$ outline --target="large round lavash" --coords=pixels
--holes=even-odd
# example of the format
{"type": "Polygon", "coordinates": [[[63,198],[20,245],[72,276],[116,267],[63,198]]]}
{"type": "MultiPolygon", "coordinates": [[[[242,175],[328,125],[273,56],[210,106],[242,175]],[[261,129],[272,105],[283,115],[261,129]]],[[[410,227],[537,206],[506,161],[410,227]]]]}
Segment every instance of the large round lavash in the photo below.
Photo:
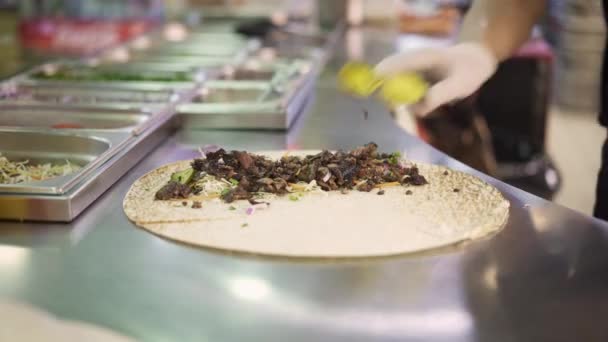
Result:
{"type": "MultiPolygon", "coordinates": [[[[189,167],[190,161],[182,161],[163,166],[143,176],[134,183],[125,198],[123,205],[126,215],[137,225],[155,234],[184,243],[228,251],[291,257],[338,258],[383,256],[426,251],[486,236],[501,229],[508,218],[509,204],[496,188],[471,175],[434,165],[416,164],[430,184],[422,186],[397,186],[385,188],[385,195],[377,195],[377,190],[367,193],[354,191],[344,194],[337,192],[305,194],[299,201],[292,201],[285,197],[273,199],[269,208],[247,215],[245,211],[250,205],[246,200],[227,205],[218,199],[204,201],[201,209],[190,208],[191,200],[186,207],[179,201],[155,201],[154,194],[166,183],[173,172],[189,167]],[[231,204],[237,210],[230,210],[231,204]],[[406,195],[407,189],[413,193],[406,195]]],[[[264,155],[276,159],[285,153],[272,152],[264,155]]],[[[303,155],[312,153],[298,152],[303,155]]]]}

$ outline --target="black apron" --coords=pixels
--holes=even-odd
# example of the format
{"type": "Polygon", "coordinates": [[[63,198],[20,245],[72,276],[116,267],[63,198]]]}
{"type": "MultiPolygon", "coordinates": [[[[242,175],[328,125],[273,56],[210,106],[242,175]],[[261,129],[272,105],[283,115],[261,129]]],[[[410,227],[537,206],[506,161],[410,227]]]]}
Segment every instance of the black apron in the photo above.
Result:
{"type": "MultiPolygon", "coordinates": [[[[607,139],[602,149],[602,164],[599,172],[596,190],[596,202],[594,210],[594,216],[608,221],[608,139],[607,139]]],[[[599,121],[602,126],[608,127],[608,57],[608,51],[605,50],[602,74],[601,94],[601,105],[599,117],[599,121]]],[[[603,0],[603,7],[604,17],[608,26],[608,0],[603,0]]],[[[607,35],[605,45],[608,50],[608,37],[607,35]]]]}
{"type": "MultiPolygon", "coordinates": [[[[602,74],[601,97],[600,121],[600,124],[605,127],[608,127],[608,98],[607,94],[608,88],[608,58],[606,58],[608,55],[608,51],[604,51],[604,58],[602,74]]],[[[604,19],[608,27],[608,0],[603,0],[603,5],[604,19]]],[[[608,34],[606,37],[606,43],[605,45],[608,50],[608,34]]]]}

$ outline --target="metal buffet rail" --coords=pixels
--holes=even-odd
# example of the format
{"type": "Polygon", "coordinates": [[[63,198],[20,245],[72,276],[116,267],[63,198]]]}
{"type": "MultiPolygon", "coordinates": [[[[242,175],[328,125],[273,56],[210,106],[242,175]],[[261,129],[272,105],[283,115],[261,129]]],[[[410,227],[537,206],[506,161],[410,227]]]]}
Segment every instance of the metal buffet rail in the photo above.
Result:
{"type": "MultiPolygon", "coordinates": [[[[68,224],[0,222],[0,296],[23,300],[65,318],[92,322],[143,341],[435,341],[608,341],[608,327],[604,322],[608,311],[608,225],[486,177],[439,152],[402,130],[379,103],[349,99],[336,90],[334,79],[347,47],[341,46],[316,83],[314,94],[288,132],[277,130],[198,130],[182,128],[144,158],[74,221],[68,224]],[[146,172],[167,162],[195,157],[198,145],[215,144],[231,149],[263,150],[293,148],[350,148],[373,140],[386,150],[404,150],[410,158],[475,173],[498,187],[513,204],[507,227],[495,237],[433,254],[364,260],[306,262],[226,254],[193,248],[163,240],[133,226],[122,212],[121,202],[131,183],[146,172]],[[363,110],[370,111],[366,121],[363,110]]],[[[367,30],[348,33],[350,40],[359,38],[366,60],[374,62],[392,50],[393,32],[367,30]]]]}

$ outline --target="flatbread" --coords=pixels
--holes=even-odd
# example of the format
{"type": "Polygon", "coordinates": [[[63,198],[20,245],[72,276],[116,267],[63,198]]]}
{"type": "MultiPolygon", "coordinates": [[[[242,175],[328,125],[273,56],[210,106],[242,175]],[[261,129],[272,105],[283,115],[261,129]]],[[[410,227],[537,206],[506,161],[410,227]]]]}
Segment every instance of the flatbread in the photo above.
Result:
{"type": "MultiPolygon", "coordinates": [[[[369,193],[354,191],[344,194],[337,191],[305,194],[297,201],[290,200],[288,196],[271,199],[271,205],[248,216],[246,212],[251,206],[246,200],[228,204],[216,198],[203,200],[201,209],[191,209],[192,199],[183,206],[182,201],[154,201],[155,192],[167,183],[172,173],[189,167],[190,161],[182,161],[163,166],[143,176],[134,183],[124,199],[123,207],[127,217],[138,226],[162,237],[189,244],[232,252],[241,252],[276,256],[326,258],[373,257],[426,251],[484,237],[500,230],[508,219],[509,203],[497,189],[474,176],[435,165],[416,164],[429,183],[423,186],[401,186],[385,187],[385,195],[378,195],[376,189],[369,193]]],[[[279,159],[285,152],[264,153],[272,159],[279,159]]],[[[317,153],[309,151],[296,153],[302,155],[317,153]]]]}

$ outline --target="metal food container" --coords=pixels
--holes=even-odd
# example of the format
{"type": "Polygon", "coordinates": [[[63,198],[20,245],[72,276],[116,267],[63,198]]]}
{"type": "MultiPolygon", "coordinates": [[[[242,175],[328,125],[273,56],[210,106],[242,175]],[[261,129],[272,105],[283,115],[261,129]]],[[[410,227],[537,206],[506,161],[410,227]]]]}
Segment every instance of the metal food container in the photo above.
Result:
{"type": "Polygon", "coordinates": [[[157,111],[157,108],[179,101],[184,95],[178,91],[167,89],[161,87],[154,91],[150,90],[126,90],[102,88],[96,89],[60,86],[50,87],[43,85],[22,85],[18,86],[17,90],[0,101],[0,105],[36,105],[57,106],[73,106],[83,108],[102,108],[118,110],[134,110],[138,111],[143,110],[150,112],[157,111]]]}
{"type": "Polygon", "coordinates": [[[132,65],[131,69],[123,65],[110,65],[90,66],[82,64],[67,64],[52,64],[32,71],[27,74],[27,79],[42,81],[71,82],[108,82],[106,83],[118,82],[193,82],[202,80],[205,76],[195,70],[190,70],[186,69],[177,71],[175,70],[159,70],[142,66],[132,65]]]}
{"type": "Polygon", "coordinates": [[[202,67],[198,65],[184,62],[178,63],[148,62],[138,61],[131,61],[124,63],[103,64],[96,68],[105,71],[113,71],[130,74],[137,73],[144,73],[156,71],[170,73],[195,73],[201,71],[202,67]]]}
{"type": "Polygon", "coordinates": [[[133,131],[138,128],[143,126],[147,121],[151,119],[151,114],[142,112],[126,111],[110,111],[102,109],[88,109],[85,111],[80,111],[76,108],[54,107],[30,105],[14,105],[0,104],[0,111],[2,114],[0,117],[0,128],[4,129],[8,128],[17,129],[24,128],[43,129],[41,130],[53,129],[123,131],[133,131]]]}
{"type": "Polygon", "coordinates": [[[220,68],[226,65],[235,65],[241,63],[242,61],[236,58],[228,58],[208,56],[184,56],[142,55],[133,59],[133,62],[144,63],[158,63],[167,65],[176,64],[180,64],[207,69],[212,68],[220,68]]]}
{"type": "Polygon", "coordinates": [[[318,47],[297,45],[299,46],[286,46],[282,47],[278,46],[272,47],[264,47],[257,51],[252,57],[253,58],[267,63],[274,62],[281,62],[287,60],[308,60],[317,62],[321,60],[326,52],[324,48],[318,47]]]}
{"type": "Polygon", "coordinates": [[[170,57],[211,57],[234,58],[248,55],[259,49],[261,45],[258,40],[248,40],[242,43],[233,43],[220,41],[213,43],[195,42],[197,43],[185,43],[162,45],[147,50],[133,51],[134,58],[147,55],[152,55],[170,57]]]}
{"type": "Polygon", "coordinates": [[[27,104],[31,105],[38,104],[73,106],[84,108],[101,108],[119,110],[143,110],[149,112],[154,112],[187,98],[195,88],[195,83],[173,82],[100,82],[34,80],[26,79],[18,82],[15,90],[5,95],[4,99],[0,100],[0,104],[27,104]]]}
{"type": "Polygon", "coordinates": [[[0,149],[2,155],[13,161],[27,160],[30,164],[53,163],[63,164],[67,161],[83,168],[79,171],[70,174],[45,180],[28,183],[6,184],[0,184],[0,193],[59,194],[63,194],[69,191],[81,181],[97,166],[104,162],[132,136],[125,132],[96,132],[92,134],[85,132],[78,133],[63,131],[46,132],[41,130],[28,130],[24,129],[16,130],[0,129],[0,149]]]}
{"type": "Polygon", "coordinates": [[[28,160],[34,163],[65,163],[66,160],[83,167],[80,171],[68,175],[41,181],[11,185],[5,184],[0,185],[0,219],[66,222],[73,220],[125,173],[150,151],[175,130],[175,120],[163,116],[163,120],[155,121],[153,125],[138,136],[126,131],[99,130],[77,130],[58,129],[52,130],[0,129],[0,152],[11,160],[28,160]]]}
{"type": "Polygon", "coordinates": [[[212,46],[219,45],[240,48],[245,48],[252,40],[246,38],[240,35],[232,33],[213,33],[190,31],[183,39],[175,41],[166,39],[164,35],[158,32],[147,36],[143,38],[137,39],[130,43],[129,46],[134,52],[140,52],[144,53],[150,51],[158,50],[169,47],[175,47],[212,46]],[[142,40],[146,40],[144,44],[142,44],[142,40]]]}
{"type": "Polygon", "coordinates": [[[210,81],[188,104],[181,104],[176,107],[177,113],[181,116],[184,127],[188,129],[279,129],[284,130],[289,128],[303,107],[310,91],[303,90],[297,91],[276,91],[270,82],[240,81],[210,81]]]}
{"type": "Polygon", "coordinates": [[[285,60],[267,61],[257,58],[249,58],[235,69],[225,69],[223,73],[219,78],[223,80],[248,81],[262,81],[284,83],[302,76],[311,71],[313,63],[309,61],[297,60],[285,60]]]}

